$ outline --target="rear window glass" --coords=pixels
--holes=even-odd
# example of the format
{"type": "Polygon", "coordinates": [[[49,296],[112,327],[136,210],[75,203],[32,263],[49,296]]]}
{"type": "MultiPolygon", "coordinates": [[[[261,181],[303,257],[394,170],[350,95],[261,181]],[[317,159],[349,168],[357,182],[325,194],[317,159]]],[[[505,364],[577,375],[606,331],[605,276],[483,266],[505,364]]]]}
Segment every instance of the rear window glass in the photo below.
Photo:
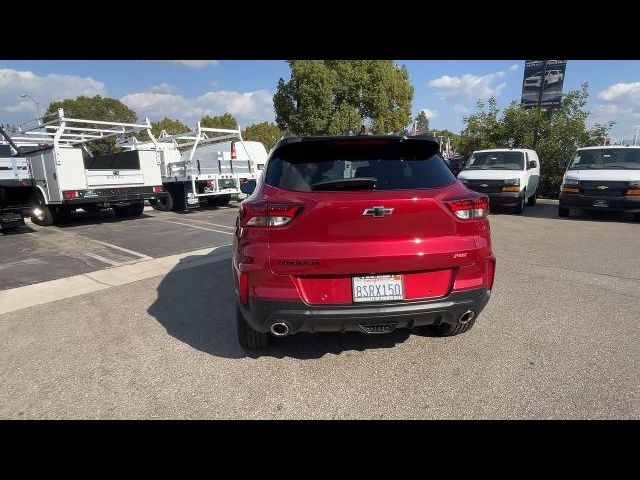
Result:
{"type": "Polygon", "coordinates": [[[126,151],[116,153],[84,158],[85,169],[92,170],[115,170],[140,169],[140,165],[139,156],[137,151],[126,151]]]}
{"type": "Polygon", "coordinates": [[[365,188],[376,190],[389,190],[435,188],[452,184],[456,179],[440,155],[437,143],[428,141],[407,139],[305,141],[283,145],[274,152],[267,166],[265,182],[272,186],[293,191],[338,191],[365,188]],[[354,181],[354,179],[368,179],[370,183],[354,181]]]}

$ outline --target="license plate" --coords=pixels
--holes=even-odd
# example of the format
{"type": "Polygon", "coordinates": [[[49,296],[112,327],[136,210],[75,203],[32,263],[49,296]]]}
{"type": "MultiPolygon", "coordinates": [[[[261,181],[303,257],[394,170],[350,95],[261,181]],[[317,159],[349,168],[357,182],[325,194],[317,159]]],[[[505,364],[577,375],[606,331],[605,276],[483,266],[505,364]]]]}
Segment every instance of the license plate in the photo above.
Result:
{"type": "Polygon", "coordinates": [[[402,275],[379,275],[375,276],[352,277],[353,299],[354,302],[373,302],[386,301],[403,300],[404,298],[402,275]]]}
{"type": "Polygon", "coordinates": [[[601,207],[605,208],[609,206],[609,202],[605,200],[596,200],[593,202],[593,206],[596,207],[601,207]]]}
{"type": "Polygon", "coordinates": [[[197,197],[193,196],[188,196],[187,199],[187,204],[192,205],[198,204],[199,203],[199,199],[197,197]]]}

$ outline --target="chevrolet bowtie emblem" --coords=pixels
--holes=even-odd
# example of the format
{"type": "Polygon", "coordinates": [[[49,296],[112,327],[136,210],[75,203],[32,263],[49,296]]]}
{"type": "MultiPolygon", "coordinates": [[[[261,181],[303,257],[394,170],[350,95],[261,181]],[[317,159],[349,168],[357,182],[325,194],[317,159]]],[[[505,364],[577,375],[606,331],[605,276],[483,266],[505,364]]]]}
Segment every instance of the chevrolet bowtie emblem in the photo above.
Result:
{"type": "Polygon", "coordinates": [[[483,187],[487,187],[490,185],[486,184],[482,184],[479,186],[483,187]]]}
{"type": "Polygon", "coordinates": [[[365,209],[362,215],[370,215],[376,218],[380,218],[384,216],[385,215],[390,215],[392,214],[394,209],[392,208],[386,208],[383,206],[373,206],[375,207],[365,209]]]}
{"type": "Polygon", "coordinates": [[[603,189],[608,189],[608,186],[599,186],[598,189],[605,190],[603,189]]]}

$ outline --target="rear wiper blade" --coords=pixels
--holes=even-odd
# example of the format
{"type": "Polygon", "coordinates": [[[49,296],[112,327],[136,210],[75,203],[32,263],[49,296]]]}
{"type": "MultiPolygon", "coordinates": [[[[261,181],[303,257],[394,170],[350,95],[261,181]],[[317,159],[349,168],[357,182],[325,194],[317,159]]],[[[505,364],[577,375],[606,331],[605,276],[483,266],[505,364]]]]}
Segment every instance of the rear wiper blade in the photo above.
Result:
{"type": "Polygon", "coordinates": [[[312,190],[316,191],[319,190],[333,190],[338,189],[359,190],[374,189],[378,178],[372,177],[356,177],[354,178],[340,179],[317,182],[311,185],[312,190]]]}

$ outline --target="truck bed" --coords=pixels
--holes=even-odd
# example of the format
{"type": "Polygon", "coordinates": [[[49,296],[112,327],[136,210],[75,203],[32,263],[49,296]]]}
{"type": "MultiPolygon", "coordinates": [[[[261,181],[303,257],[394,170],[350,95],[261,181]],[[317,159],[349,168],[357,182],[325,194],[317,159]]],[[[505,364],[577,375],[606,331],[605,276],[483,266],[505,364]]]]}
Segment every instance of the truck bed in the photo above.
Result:
{"type": "Polygon", "coordinates": [[[8,157],[6,158],[0,158],[0,185],[11,186],[24,185],[26,180],[30,185],[31,178],[28,161],[26,158],[8,157]]]}

